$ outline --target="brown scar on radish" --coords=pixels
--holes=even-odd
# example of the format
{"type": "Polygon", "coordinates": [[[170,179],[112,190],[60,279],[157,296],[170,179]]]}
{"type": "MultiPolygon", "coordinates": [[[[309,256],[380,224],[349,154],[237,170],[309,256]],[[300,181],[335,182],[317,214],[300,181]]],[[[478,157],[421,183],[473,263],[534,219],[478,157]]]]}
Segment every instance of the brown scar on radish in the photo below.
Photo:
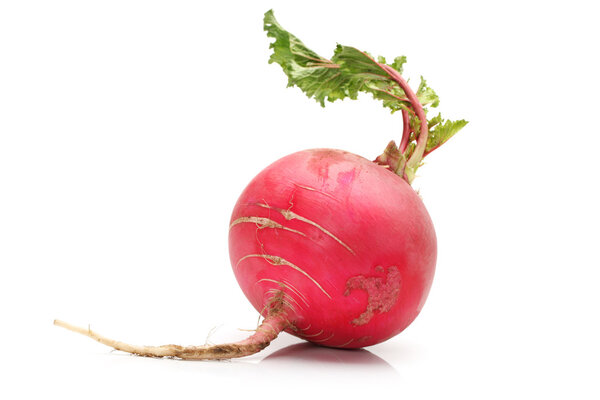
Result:
{"type": "MultiPolygon", "coordinates": [[[[284,293],[281,299],[282,304],[286,306],[295,313],[297,312],[296,308],[295,307],[292,303],[292,302],[300,307],[301,307],[296,300],[292,298],[292,297],[285,293],[284,293]]],[[[281,290],[273,288],[269,289],[266,293],[274,296],[279,295],[277,294],[281,292],[281,290]]]]}
{"type": "Polygon", "coordinates": [[[288,209],[287,210],[270,206],[267,204],[259,203],[254,204],[256,205],[270,210],[274,210],[278,212],[287,220],[291,220],[295,219],[313,226],[321,231],[336,241],[345,248],[352,254],[355,255],[355,252],[345,243],[332,233],[320,225],[313,221],[299,215],[288,209]]]}
{"type": "Polygon", "coordinates": [[[269,228],[274,228],[281,229],[295,233],[300,235],[306,238],[306,235],[300,231],[289,228],[282,225],[268,218],[253,216],[248,217],[241,217],[235,220],[231,223],[229,228],[230,230],[236,225],[243,223],[254,223],[259,225],[258,229],[269,228]]]}
{"type": "MultiPolygon", "coordinates": [[[[350,322],[354,325],[363,325],[369,322],[376,313],[381,313],[389,311],[396,303],[398,299],[400,291],[401,281],[400,273],[397,267],[392,266],[387,269],[387,275],[385,279],[380,276],[367,277],[362,275],[352,277],[347,280],[344,296],[349,296],[352,290],[363,290],[368,294],[367,306],[364,312],[359,316],[350,322]]],[[[380,273],[384,272],[383,267],[379,266],[375,268],[375,272],[380,273]]]]}
{"type": "Polygon", "coordinates": [[[249,258],[263,258],[268,262],[273,265],[280,266],[287,266],[303,274],[309,279],[330,299],[332,298],[317,281],[302,269],[296,265],[278,256],[271,255],[267,254],[249,254],[241,258],[240,258],[236,264],[236,268],[243,261],[249,258]]]}
{"type": "Polygon", "coordinates": [[[325,331],[321,330],[320,331],[314,334],[306,335],[308,334],[305,334],[301,335],[305,338],[317,337],[318,336],[322,334],[323,334],[323,332],[325,331]]]}
{"type": "Polygon", "coordinates": [[[296,288],[289,282],[285,280],[283,280],[283,283],[288,287],[296,294],[298,295],[308,308],[311,305],[309,304],[305,295],[296,288]]]}
{"type": "Polygon", "coordinates": [[[354,339],[350,339],[350,340],[342,344],[336,346],[340,347],[343,347],[348,345],[354,341],[354,339]]]}
{"type": "Polygon", "coordinates": [[[328,197],[334,200],[339,201],[336,197],[330,194],[318,189],[303,185],[297,184],[293,184],[298,188],[304,189],[306,190],[313,191],[328,197]]]}
{"type": "Polygon", "coordinates": [[[334,334],[332,333],[330,336],[324,339],[314,340],[311,341],[317,343],[325,342],[333,338],[334,334]]]}
{"type": "MultiPolygon", "coordinates": [[[[256,284],[266,281],[266,282],[270,282],[278,284],[282,289],[286,289],[295,294],[302,300],[307,307],[309,307],[309,305],[304,296],[294,287],[288,282],[277,281],[272,279],[264,278],[257,281],[256,284]]],[[[297,301],[290,296],[290,297],[294,302],[300,306],[297,301]]]]}

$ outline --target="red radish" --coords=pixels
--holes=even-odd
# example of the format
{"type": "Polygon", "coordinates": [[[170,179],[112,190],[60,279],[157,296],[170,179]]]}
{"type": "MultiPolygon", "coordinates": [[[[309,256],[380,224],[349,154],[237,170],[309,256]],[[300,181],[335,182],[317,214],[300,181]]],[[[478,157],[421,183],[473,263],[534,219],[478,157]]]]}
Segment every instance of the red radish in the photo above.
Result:
{"type": "Polygon", "coordinates": [[[433,279],[436,256],[436,240],[433,226],[421,199],[404,180],[379,165],[353,154],[337,150],[319,149],[299,152],[283,158],[265,169],[249,184],[234,208],[229,239],[231,262],[239,284],[254,307],[259,311],[274,305],[283,309],[290,324],[286,331],[304,339],[327,346],[353,348],[376,344],[397,334],[412,322],[422,308],[433,279]],[[280,294],[282,298],[272,302],[280,294]]]}
{"type": "Polygon", "coordinates": [[[403,118],[403,135],[399,145],[390,142],[383,153],[374,162],[342,150],[322,149],[306,150],[286,156],[267,167],[246,187],[236,204],[230,222],[229,246],[231,263],[238,282],[248,299],[264,318],[254,335],[241,342],[210,346],[135,346],[105,338],[88,329],[77,328],[59,320],[55,324],[81,333],[119,350],[145,356],[191,359],[225,359],[253,354],[263,349],[282,331],[325,346],[344,348],[358,348],[379,343],[401,332],[415,319],[423,307],[433,280],[436,258],[436,238],[432,222],[421,200],[410,185],[423,158],[445,142],[465,125],[466,121],[443,121],[440,115],[427,120],[427,104],[435,108],[440,100],[423,79],[415,93],[401,76],[405,57],[398,57],[390,64],[351,47],[338,45],[331,60],[321,57],[304,46],[302,42],[281,27],[270,11],[265,14],[265,31],[276,40],[271,45],[274,51],[270,61],[280,64],[289,79],[289,85],[298,85],[307,95],[322,103],[348,97],[355,100],[359,91],[370,93],[394,112],[400,110],[403,118]]]}

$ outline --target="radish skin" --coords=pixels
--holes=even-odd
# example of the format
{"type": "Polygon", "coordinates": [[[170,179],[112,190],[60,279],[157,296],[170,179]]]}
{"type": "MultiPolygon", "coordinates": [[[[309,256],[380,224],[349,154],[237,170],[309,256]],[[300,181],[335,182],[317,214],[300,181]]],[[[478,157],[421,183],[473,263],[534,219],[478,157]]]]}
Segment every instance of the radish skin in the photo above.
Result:
{"type": "Polygon", "coordinates": [[[232,222],[244,218],[267,218],[276,222],[269,227],[251,222],[231,225],[229,241],[231,263],[239,284],[249,300],[260,313],[280,290],[291,324],[285,331],[306,340],[332,347],[357,348],[379,343],[401,332],[415,319],[424,304],[434,276],[436,256],[436,239],[432,222],[419,196],[404,180],[387,169],[359,156],[339,150],[315,149],[295,153],[277,161],[261,172],[242,193],[233,211],[232,222]]]}

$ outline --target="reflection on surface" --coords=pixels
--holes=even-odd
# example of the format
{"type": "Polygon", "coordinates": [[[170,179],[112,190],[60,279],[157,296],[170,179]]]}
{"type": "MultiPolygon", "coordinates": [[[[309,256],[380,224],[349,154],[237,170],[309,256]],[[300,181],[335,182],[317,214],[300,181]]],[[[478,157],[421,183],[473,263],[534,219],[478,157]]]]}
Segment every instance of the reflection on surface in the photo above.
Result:
{"type": "Polygon", "coordinates": [[[373,367],[374,366],[383,368],[394,369],[385,360],[364,349],[336,349],[319,346],[309,343],[300,343],[291,345],[276,351],[263,359],[260,363],[282,363],[301,360],[304,362],[319,363],[330,363],[347,364],[373,367]]]}
{"type": "Polygon", "coordinates": [[[351,388],[354,393],[373,393],[373,389],[379,393],[388,393],[392,390],[397,390],[400,380],[400,375],[388,362],[367,350],[361,349],[352,350],[328,348],[319,346],[309,343],[298,343],[278,350],[264,358],[257,366],[263,372],[267,370],[283,380],[301,376],[303,382],[310,382],[310,385],[336,392],[341,389],[347,390],[351,388]]]}
{"type": "MultiPolygon", "coordinates": [[[[394,367],[380,357],[365,349],[348,350],[323,347],[304,342],[293,342],[287,346],[278,348],[271,353],[266,349],[262,359],[260,353],[250,357],[221,362],[209,361],[199,362],[176,360],[169,362],[163,360],[129,356],[121,357],[104,357],[107,371],[119,371],[116,377],[129,380],[133,370],[140,380],[148,381],[149,376],[153,377],[150,381],[163,382],[162,376],[169,376],[179,389],[185,391],[187,398],[207,399],[206,392],[197,388],[207,387],[218,388],[218,396],[207,396],[211,398],[225,399],[229,398],[246,399],[263,398],[265,390],[274,396],[279,394],[287,400],[305,399],[312,397],[320,399],[332,396],[348,399],[400,398],[403,386],[401,377],[394,367]]],[[[297,340],[283,335],[282,341],[297,340]]]]}

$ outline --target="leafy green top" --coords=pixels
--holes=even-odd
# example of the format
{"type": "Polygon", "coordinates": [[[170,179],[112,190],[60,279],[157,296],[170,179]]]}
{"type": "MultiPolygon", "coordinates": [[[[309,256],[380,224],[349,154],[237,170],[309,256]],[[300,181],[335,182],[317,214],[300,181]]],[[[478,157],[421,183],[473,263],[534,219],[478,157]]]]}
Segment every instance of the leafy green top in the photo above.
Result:
{"type": "Polygon", "coordinates": [[[264,28],[268,36],[276,40],[269,45],[274,50],[268,63],[279,63],[288,78],[288,86],[298,86],[308,97],[313,98],[325,107],[325,100],[330,102],[345,98],[356,99],[360,91],[370,93],[374,98],[382,101],[383,106],[389,108],[391,112],[402,111],[404,122],[403,138],[399,146],[391,141],[383,154],[374,161],[390,168],[396,173],[411,183],[414,178],[416,169],[420,166],[423,158],[445,142],[468,123],[463,120],[453,121],[443,120],[440,114],[427,120],[427,107],[438,107],[439,98],[422,77],[415,94],[401,76],[407,58],[403,56],[397,57],[389,65],[383,57],[374,58],[369,54],[350,46],[337,45],[331,60],[324,58],[308,48],[296,37],[281,27],[271,10],[264,15],[264,28]]]}

